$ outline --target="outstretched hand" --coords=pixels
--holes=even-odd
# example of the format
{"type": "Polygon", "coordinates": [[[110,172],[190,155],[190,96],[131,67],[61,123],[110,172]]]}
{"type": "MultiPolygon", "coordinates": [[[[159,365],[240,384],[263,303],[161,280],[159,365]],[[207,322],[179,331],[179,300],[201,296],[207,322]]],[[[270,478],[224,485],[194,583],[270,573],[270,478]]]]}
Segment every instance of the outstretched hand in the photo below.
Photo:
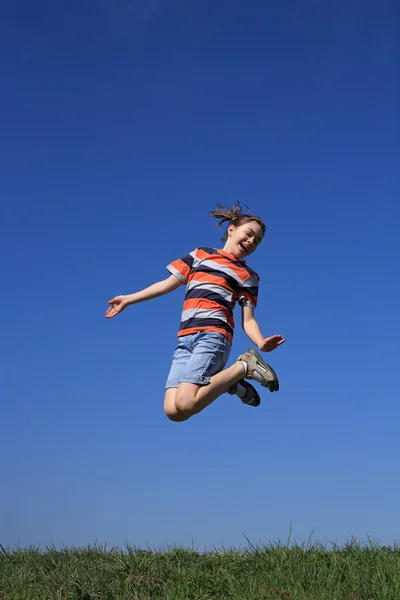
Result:
{"type": "Polygon", "coordinates": [[[287,341],[280,335],[275,335],[268,338],[265,338],[262,344],[260,346],[259,344],[259,349],[264,352],[269,352],[275,349],[287,341]]]}
{"type": "Polygon", "coordinates": [[[106,318],[111,318],[115,316],[121,312],[128,305],[127,300],[125,295],[121,295],[115,297],[107,303],[111,306],[107,309],[106,314],[105,313],[106,318]]]}

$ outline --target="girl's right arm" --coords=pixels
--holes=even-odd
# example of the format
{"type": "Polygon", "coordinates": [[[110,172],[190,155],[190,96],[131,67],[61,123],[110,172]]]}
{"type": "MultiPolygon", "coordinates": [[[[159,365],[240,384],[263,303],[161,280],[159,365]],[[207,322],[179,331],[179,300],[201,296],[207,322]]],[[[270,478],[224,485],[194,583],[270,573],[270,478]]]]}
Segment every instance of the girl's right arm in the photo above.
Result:
{"type": "Polygon", "coordinates": [[[112,318],[118,314],[129,305],[152,299],[170,292],[176,289],[183,284],[175,275],[171,275],[166,279],[158,282],[138,292],[128,295],[124,295],[116,296],[107,303],[111,305],[106,312],[106,318],[112,318]]]}

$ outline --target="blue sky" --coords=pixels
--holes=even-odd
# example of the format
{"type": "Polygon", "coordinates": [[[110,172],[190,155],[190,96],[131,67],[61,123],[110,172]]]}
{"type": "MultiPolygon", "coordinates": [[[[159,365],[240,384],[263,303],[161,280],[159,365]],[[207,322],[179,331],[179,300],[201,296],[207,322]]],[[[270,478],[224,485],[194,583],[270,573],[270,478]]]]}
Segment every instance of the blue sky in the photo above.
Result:
{"type": "MultiPolygon", "coordinates": [[[[102,544],[236,546],[287,538],[291,526],[295,540],[344,541],[354,535],[364,541],[368,535],[387,545],[400,540],[398,339],[400,335],[399,302],[399,155],[399,8],[394,1],[282,2],[207,0],[124,0],[33,2],[15,0],[0,7],[1,94],[0,101],[2,308],[1,316],[0,441],[1,456],[0,543],[4,546],[102,544]],[[133,292],[167,276],[166,264],[199,246],[220,246],[221,233],[207,214],[218,203],[230,205],[239,200],[265,219],[268,233],[249,263],[261,276],[257,319],[265,335],[283,334],[287,344],[265,356],[281,377],[279,394],[262,393],[262,405],[254,410],[227,394],[187,423],[171,423],[162,412],[163,391],[177,334],[184,290],[132,307],[110,322],[104,318],[108,300],[117,294],[133,292]]],[[[238,326],[230,363],[251,344],[238,326]]]]}

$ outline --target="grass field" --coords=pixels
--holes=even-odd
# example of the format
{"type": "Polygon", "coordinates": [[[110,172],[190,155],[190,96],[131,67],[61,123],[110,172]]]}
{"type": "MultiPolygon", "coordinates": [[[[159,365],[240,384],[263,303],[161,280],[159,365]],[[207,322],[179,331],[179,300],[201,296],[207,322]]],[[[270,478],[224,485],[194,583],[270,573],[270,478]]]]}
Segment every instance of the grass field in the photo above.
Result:
{"type": "Polygon", "coordinates": [[[94,547],[75,549],[27,549],[10,551],[0,546],[0,600],[396,600],[400,600],[400,547],[380,547],[374,544],[362,545],[353,540],[342,547],[327,548],[318,544],[310,544],[306,546],[273,544],[256,548],[252,546],[245,550],[218,550],[200,553],[190,549],[168,548],[161,550],[146,550],[129,547],[123,549],[94,547]]]}

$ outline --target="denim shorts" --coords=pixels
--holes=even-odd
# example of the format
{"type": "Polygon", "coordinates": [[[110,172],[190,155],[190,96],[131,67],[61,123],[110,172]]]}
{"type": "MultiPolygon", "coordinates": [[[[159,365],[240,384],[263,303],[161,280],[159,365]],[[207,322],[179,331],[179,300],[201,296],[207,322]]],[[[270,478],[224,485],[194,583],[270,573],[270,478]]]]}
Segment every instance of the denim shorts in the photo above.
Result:
{"type": "Polygon", "coordinates": [[[171,367],[166,384],[165,389],[178,387],[179,383],[184,382],[194,383],[200,385],[206,385],[210,382],[210,377],[223,370],[228,360],[231,349],[231,343],[222,333],[205,331],[179,337],[174,353],[171,367]]]}

